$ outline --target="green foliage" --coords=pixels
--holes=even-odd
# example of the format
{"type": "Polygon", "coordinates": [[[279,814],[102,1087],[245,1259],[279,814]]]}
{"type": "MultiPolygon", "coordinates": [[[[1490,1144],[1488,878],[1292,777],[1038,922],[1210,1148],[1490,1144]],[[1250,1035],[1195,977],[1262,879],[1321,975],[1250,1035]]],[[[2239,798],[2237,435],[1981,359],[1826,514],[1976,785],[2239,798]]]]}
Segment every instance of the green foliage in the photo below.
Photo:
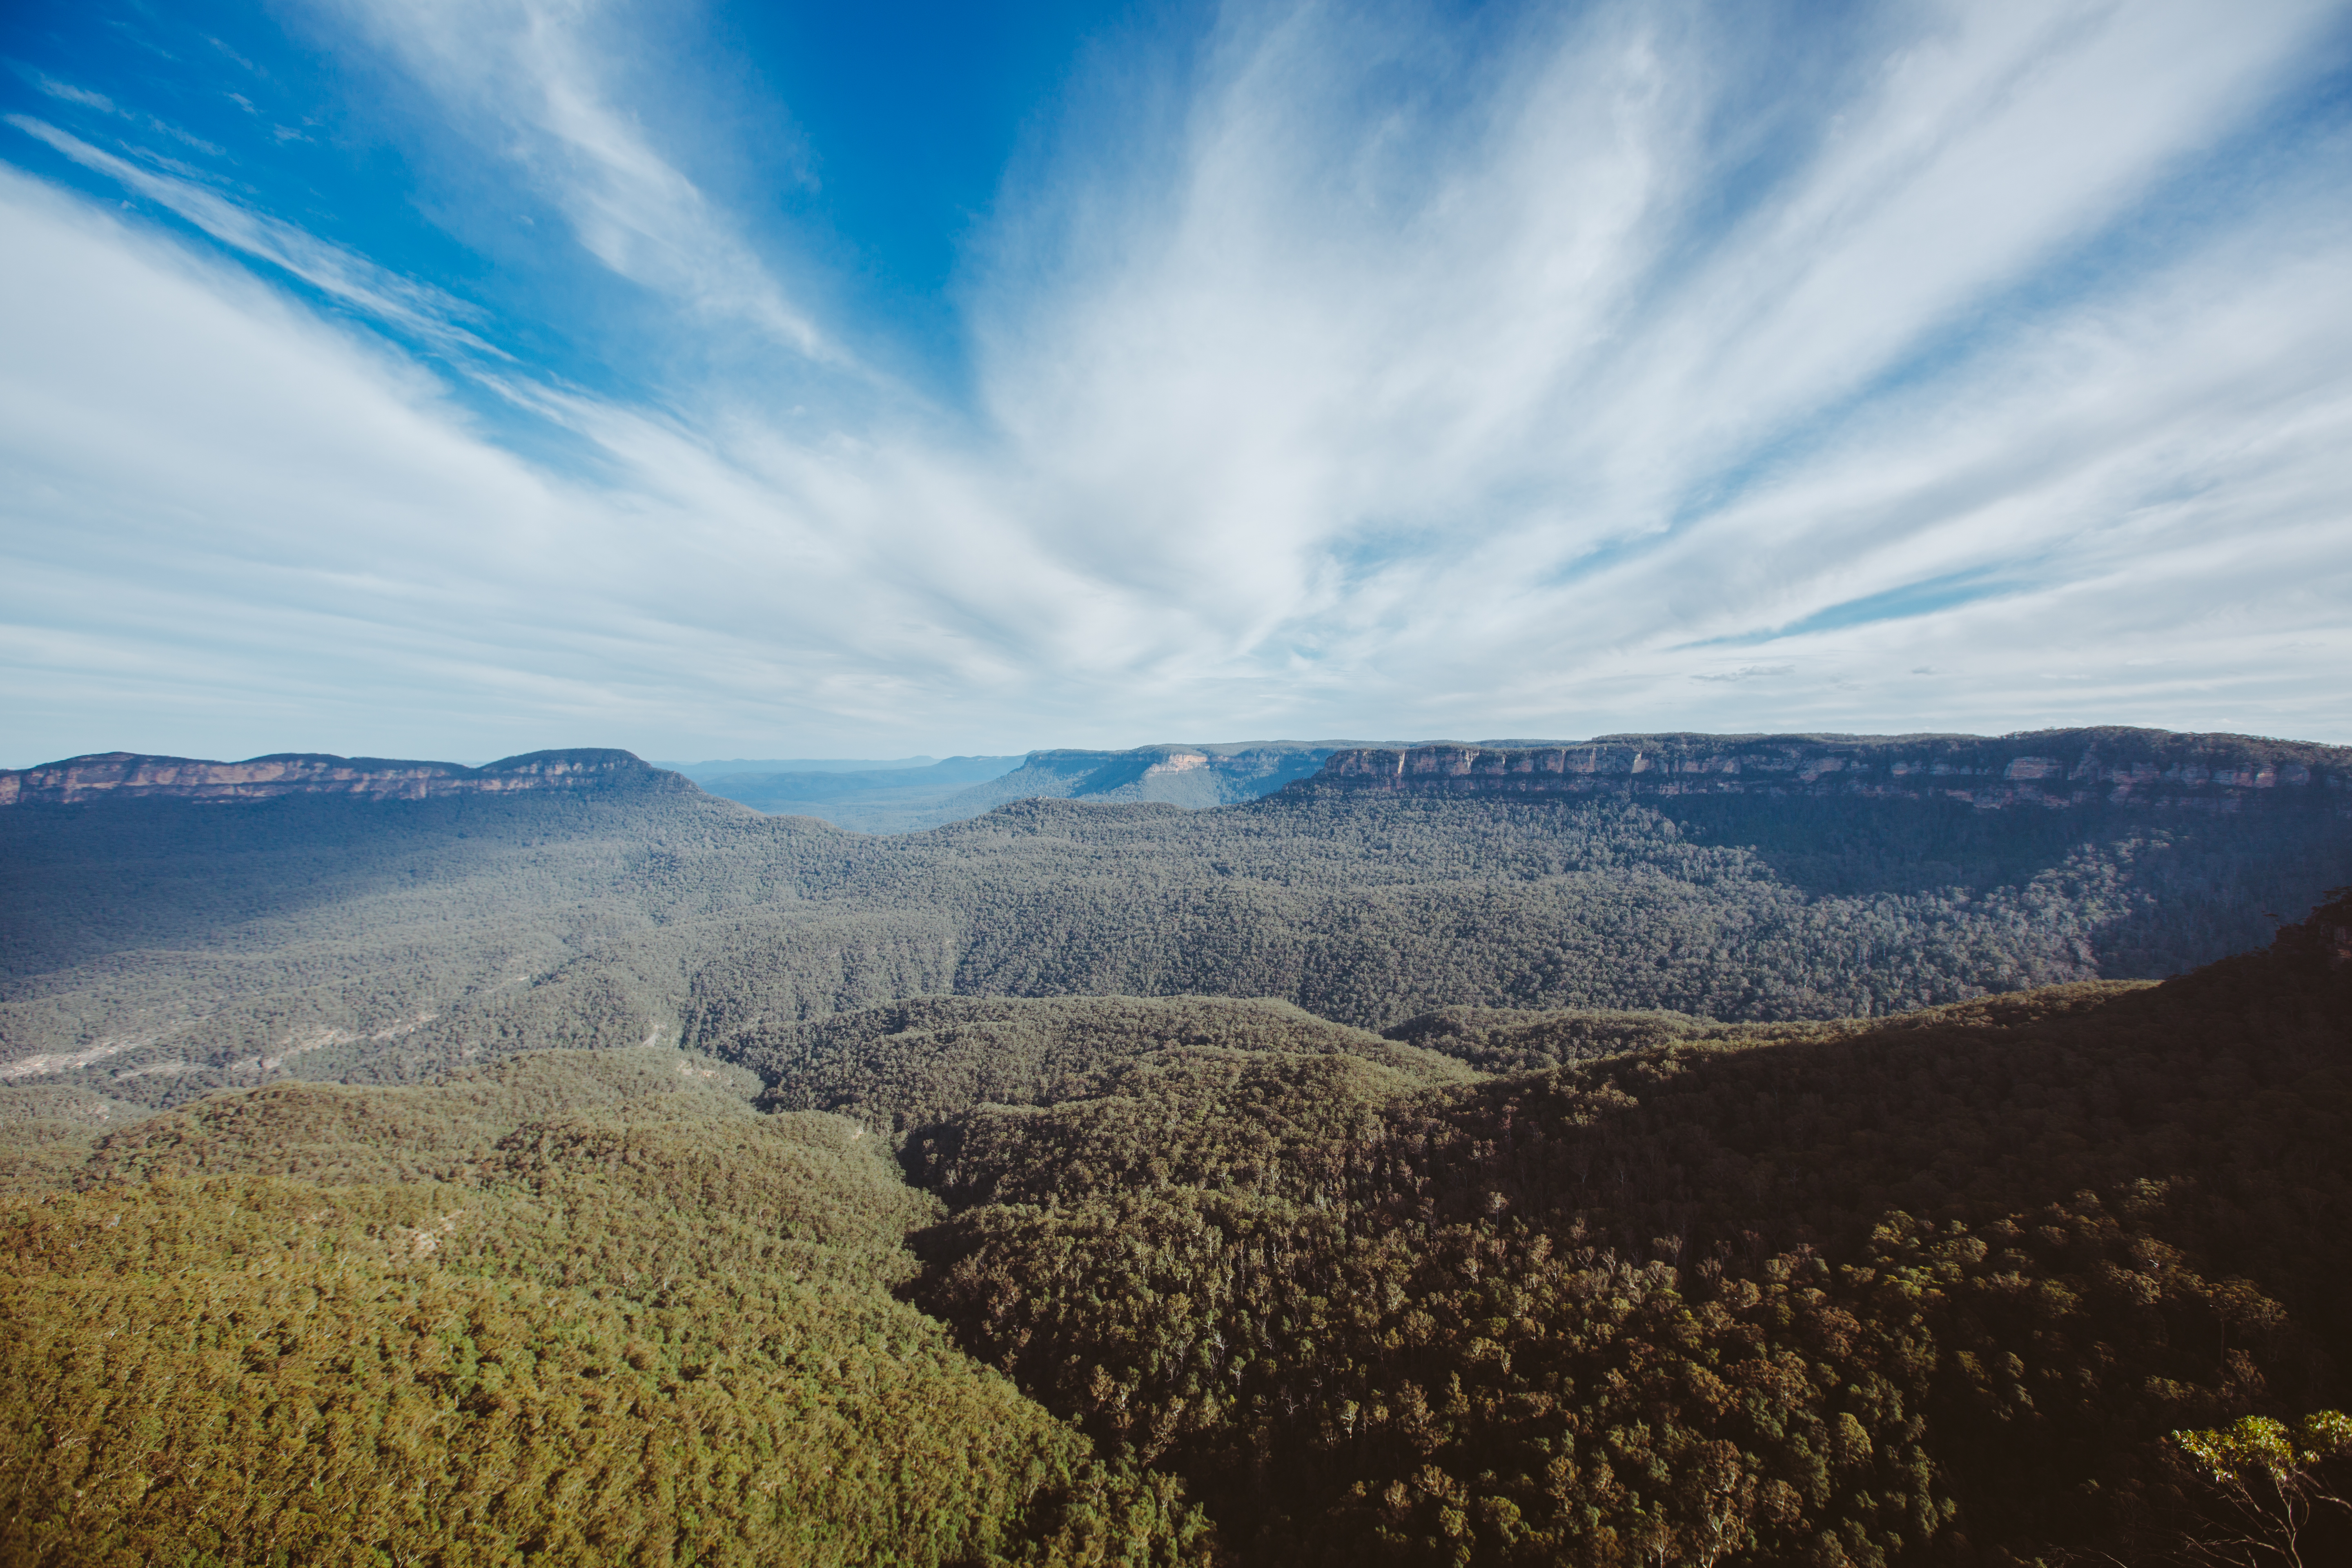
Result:
{"type": "Polygon", "coordinates": [[[881,1142],[825,1113],[758,1115],[730,1070],[664,1051],[525,1058],[436,1088],[383,1090],[294,1084],[214,1098],[108,1136],[64,1190],[19,1196],[0,1216],[0,1558],[19,1562],[288,1561],[725,1563],[1185,1562],[1200,1555],[1204,1526],[1171,1479],[1096,1463],[1087,1443],[950,1346],[936,1324],[886,1292],[913,1271],[901,1237],[937,1205],[902,1184],[881,1142]]]}
{"type": "Polygon", "coordinates": [[[1202,1562],[1223,1547],[1248,1563],[1983,1563],[2211,1547],[2211,1491],[2275,1470],[2190,1466],[2181,1432],[2218,1445],[2332,1402],[2351,1350],[2351,906],[2340,902],[2262,952],[2150,986],[2100,975],[2165,973],[2242,942],[2263,907],[2347,864],[2338,819],[2306,813],[2169,820],[2097,810],[2000,817],[1916,802],[1781,811],[1778,802],[1465,801],[1300,788],[1218,812],[1030,801],[936,833],[875,840],[685,795],[191,808],[161,803],[5,814],[0,1018],[11,1064],[52,1086],[0,1099],[0,1559],[288,1562],[363,1549],[391,1562],[1202,1562]]]}
{"type": "MultiPolygon", "coordinates": [[[[2350,903],[2285,933],[2274,949],[2161,985],[2084,983],[1874,1020],[1722,1025],[1669,1013],[1443,1009],[1377,1037],[1271,1001],[932,996],[743,1033],[740,1065],[664,1049],[523,1055],[402,1089],[283,1083],[213,1097],[75,1142],[0,1215],[2,1554],[29,1561],[302,1560],[358,1542],[390,1561],[1188,1562],[1224,1549],[1244,1563],[1990,1563],[2097,1548],[2148,1555],[2254,1540],[2174,1432],[2231,1443],[2327,1399],[2352,1339],[2352,1281],[2335,1239],[2352,1225],[2350,903]]],[[[81,1101],[15,1100],[29,1125],[81,1101]]],[[[2334,1539],[2296,1515],[2288,1550],[2334,1539]]]]}
{"type": "Polygon", "coordinates": [[[22,1189],[42,1190],[68,1179],[87,1158],[91,1145],[111,1127],[146,1117],[146,1108],[125,1105],[84,1089],[47,1084],[0,1088],[0,1196],[22,1189]]]}
{"type": "Polygon", "coordinates": [[[1399,1032],[1423,1039],[1591,1041],[1627,1028],[1671,1037],[1631,1052],[1468,1086],[1382,1084],[1360,1062],[1179,1052],[1099,1079],[1096,1098],[967,1111],[908,1133],[908,1165],[958,1212],[917,1240],[927,1265],[912,1296],[954,1326],[961,1342],[1117,1451],[1186,1476],[1249,1560],[1312,1562],[1998,1561],[2092,1547],[2170,1550],[2189,1496],[2167,1461],[2168,1432],[2324,1395],[2352,1342],[2352,1284],[2337,1239],[2352,1223],[2352,1172],[2340,1132],[2352,1118],[2352,975],[2288,936],[2279,951],[2157,988],[2080,984],[1864,1024],[1721,1030],[1657,1019],[1447,1016],[1399,1032]]]}
{"type": "Polygon", "coordinates": [[[295,797],[239,806],[145,800],[0,812],[0,1050],[121,1099],[158,1105],[285,1076],[413,1083],[498,1054],[660,1042],[748,1058],[780,1029],[913,995],[1270,995],[1354,1027],[1385,1029],[1442,1008],[1618,1010],[1748,1021],[1874,1016],[2044,984],[2173,973],[2264,940],[2267,909],[2294,909],[2352,871],[2352,843],[2327,812],[1977,811],[1953,802],[1735,798],[1454,800],[1297,785],[1265,799],[1208,811],[1034,800],[929,833],[870,838],[694,795],[623,790],[395,803],[295,797]]]}
{"type": "Polygon", "coordinates": [[[2239,1484],[2256,1475],[2276,1483],[2352,1449],[2352,1418],[2337,1411],[2318,1411],[2305,1416],[2294,1428],[2269,1416],[2248,1415],[2222,1429],[2177,1432],[2173,1436],[2186,1455],[2220,1483],[2239,1484]]]}
{"type": "Polygon", "coordinates": [[[2247,1415],[2224,1427],[2172,1434],[2179,1459],[2197,1473],[2181,1555],[2210,1563],[2282,1562],[2294,1565],[2322,1561],[2352,1543],[2352,1499],[2337,1489],[2340,1480],[2327,1473],[2352,1451],[2352,1417],[2333,1409],[2309,1413],[2294,1426],[2267,1415],[2247,1415]]]}
{"type": "Polygon", "coordinates": [[[1750,1040],[1818,1034],[1818,1028],[1720,1024],[1664,1010],[1635,1012],[1598,1010],[1552,1011],[1471,1007],[1443,1008],[1386,1029],[1385,1037],[1453,1057],[1484,1071],[1500,1074],[1530,1071],[1684,1041],[1750,1040]]]}
{"type": "Polygon", "coordinates": [[[917,997],[802,1024],[749,1030],[729,1043],[729,1057],[776,1083],[763,1102],[780,1108],[832,1110],[902,1132],[978,1104],[1038,1105],[1094,1097],[1111,1074],[1188,1047],[1361,1058],[1396,1070],[1414,1081],[1459,1081],[1472,1076],[1438,1055],[1319,1018],[1286,1004],[1261,999],[1090,997],[1035,998],[917,997]]]}

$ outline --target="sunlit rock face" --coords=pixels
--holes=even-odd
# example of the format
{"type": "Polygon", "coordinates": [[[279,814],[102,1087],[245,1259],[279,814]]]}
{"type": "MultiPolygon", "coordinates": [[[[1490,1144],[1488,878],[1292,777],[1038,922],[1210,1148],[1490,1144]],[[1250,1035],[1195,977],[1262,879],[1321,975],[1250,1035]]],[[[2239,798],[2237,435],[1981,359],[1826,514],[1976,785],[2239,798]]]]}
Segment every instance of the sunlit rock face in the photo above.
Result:
{"type": "Polygon", "coordinates": [[[679,776],[653,768],[626,750],[583,749],[536,752],[510,757],[476,768],[455,763],[297,753],[273,754],[235,763],[113,752],[87,755],[23,770],[0,771],[0,805],[78,805],[108,798],[171,798],[214,801],[264,799],[291,795],[337,795],[375,799],[410,799],[634,784],[693,789],[679,776]]]}
{"type": "Polygon", "coordinates": [[[2006,737],[1664,734],[1604,737],[1575,746],[1509,749],[1452,745],[1340,751],[1330,756],[1314,783],[1319,786],[1457,795],[1618,794],[1644,796],[1741,795],[1950,799],[1987,810],[2021,805],[2063,808],[2102,803],[2226,811],[2290,806],[2352,815],[2352,749],[2241,736],[2102,728],[2028,732],[2006,737]]]}

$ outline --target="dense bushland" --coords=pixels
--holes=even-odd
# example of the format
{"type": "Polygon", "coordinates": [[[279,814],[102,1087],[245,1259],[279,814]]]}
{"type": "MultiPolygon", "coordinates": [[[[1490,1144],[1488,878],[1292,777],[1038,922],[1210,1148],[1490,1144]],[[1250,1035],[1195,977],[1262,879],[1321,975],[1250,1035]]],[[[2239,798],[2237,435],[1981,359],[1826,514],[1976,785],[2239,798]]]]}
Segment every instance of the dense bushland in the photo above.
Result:
{"type": "Polygon", "coordinates": [[[663,1042],[730,1052],[810,1020],[923,994],[1276,996],[1339,1023],[1381,1029],[1444,1007],[1661,1011],[1743,1021],[1873,1016],[2053,983],[2168,974],[2265,941],[2273,919],[2352,875],[2352,837],[2335,816],[2284,806],[2231,815],[2089,808],[1989,812],[1933,801],[1463,799],[1370,795],[1299,784],[1264,800],[1207,811],[1034,800],[929,833],[871,838],[674,790],[384,803],[304,797],[232,806],[141,800],[0,812],[0,1054],[115,1098],[156,1105],[283,1076],[403,1083],[514,1051],[663,1042]]]}
{"type": "Polygon", "coordinates": [[[826,1114],[759,1116],[740,1091],[745,1074],[663,1051],[531,1057],[431,1089],[361,1089],[296,1084],[216,1097],[104,1136],[72,1171],[17,1172],[0,1228],[0,1560],[30,1563],[514,1562],[741,1563],[1185,1562],[1201,1555],[1204,1526],[1170,1480],[1094,1461],[1087,1443],[948,1344],[938,1326],[887,1293],[912,1269],[900,1238],[935,1203],[902,1184],[881,1142],[826,1114]]]}
{"type": "MultiPolygon", "coordinates": [[[[410,1089],[285,1083],[214,1095],[154,1116],[54,1089],[8,1098],[0,1227],[0,1555],[30,1562],[298,1561],[361,1542],[391,1561],[2014,1563],[2169,1560],[2230,1504],[2171,1435],[2341,1407],[2351,1340],[2352,898],[2248,954],[2163,984],[2079,983],[1877,1019],[1723,1025],[1667,1013],[1446,1008],[1372,1035],[1274,1001],[930,996],[740,1033],[733,1063],[665,1049],[528,1054],[410,1089]]],[[[2305,1560],[2352,1545],[2315,1519],[2305,1560]]]]}
{"type": "Polygon", "coordinates": [[[2352,1286],[2339,1238],[2352,1224],[2351,903],[2263,954],[2155,987],[2078,984],[1864,1025],[1715,1031],[1663,1020],[1439,1018],[1398,1032],[1475,1057],[1654,1029],[1667,1037],[1627,1053],[1462,1087],[1402,1084],[1363,1061],[1173,1049],[1059,1104],[977,1108],[908,1133],[909,1164],[959,1212],[917,1240],[928,1265],[913,1296],[955,1326],[961,1342],[1118,1452],[1185,1476],[1247,1558],[1268,1562],[2059,1562],[2093,1550],[2153,1562],[2179,1544],[2210,1502],[2167,1435],[2254,1414],[2292,1417],[2342,1397],[2352,1286]]]}

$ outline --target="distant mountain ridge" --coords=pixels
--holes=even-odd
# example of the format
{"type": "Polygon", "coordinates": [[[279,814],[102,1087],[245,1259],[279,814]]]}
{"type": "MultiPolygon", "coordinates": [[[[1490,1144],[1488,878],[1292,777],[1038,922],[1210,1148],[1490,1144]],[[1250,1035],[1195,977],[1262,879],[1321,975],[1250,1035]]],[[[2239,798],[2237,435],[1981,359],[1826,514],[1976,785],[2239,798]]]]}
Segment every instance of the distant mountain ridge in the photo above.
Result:
{"type": "Polygon", "coordinates": [[[930,825],[929,817],[945,801],[977,783],[999,777],[1023,763],[1019,755],[951,757],[919,766],[843,769],[781,770],[688,774],[707,792],[772,815],[813,816],[855,831],[887,832],[930,825]]]}
{"type": "Polygon", "coordinates": [[[941,811],[969,816],[1014,799],[1066,798],[1113,801],[1156,801],[1194,808],[1234,804],[1266,795],[1296,781],[1314,777],[1332,755],[1367,743],[1349,741],[1295,742],[1269,741],[1218,743],[1168,743],[1116,751],[1061,749],[1032,751],[1013,771],[971,787],[944,803],[941,811]]]}
{"type": "Polygon", "coordinates": [[[2022,732],[1997,738],[1955,735],[1616,735],[1567,747],[1501,748],[1458,745],[1352,749],[1331,755],[1313,782],[1316,786],[1453,795],[1509,797],[1552,795],[1827,796],[1959,801],[1984,810],[2022,805],[2058,808],[2099,804],[2235,811],[2260,805],[2301,805],[2352,816],[2352,748],[2231,734],[2200,734],[2108,727],[2022,732]]]}
{"type": "Polygon", "coordinates": [[[843,816],[842,826],[885,832],[943,826],[1021,799],[1158,802],[1195,809],[1241,804],[1292,786],[1496,798],[1545,795],[1830,797],[1958,801],[1980,808],[2159,805],[2222,811],[2294,803],[2352,816],[2352,748],[2244,735],[2103,727],[2017,732],[2007,736],[1670,733],[1607,735],[1582,742],[1369,742],[1349,741],[1163,743],[1118,751],[1049,749],[1007,758],[955,758],[926,767],[835,774],[730,775],[701,785],[620,749],[538,751],[474,767],[443,762],[280,752],[233,763],[113,752],[0,772],[0,805],[79,805],[112,797],[231,801],[318,794],[389,800],[628,786],[709,792],[774,815],[843,816]]]}
{"type": "MultiPolygon", "coordinates": [[[[0,1079],[58,1080],[112,1100],[159,1104],[271,1077],[408,1076],[525,1048],[684,1040],[709,1050],[739,1034],[923,994],[1276,996],[1334,1021],[1379,1029],[1439,1007],[1664,1009],[1736,1021],[1879,1015],[2040,984],[2168,975],[2268,940],[2278,910],[2309,907],[2352,877],[2338,749],[2087,731],[2073,752],[2052,738],[1700,737],[1549,748],[1370,748],[1260,798],[1202,811],[1133,796],[1013,801],[935,831],[863,836],[796,813],[761,815],[615,752],[602,770],[298,759],[224,764],[97,758],[0,816],[0,1079]],[[2030,789],[2073,808],[1976,809],[2030,789]]],[[[1112,761],[1066,753],[1064,788],[1135,791],[1218,781],[1213,761],[1247,767],[1244,748],[1174,748],[1112,761]]]]}
{"type": "Polygon", "coordinates": [[[681,777],[652,767],[627,751],[596,748],[537,752],[506,758],[476,768],[450,763],[282,752],[234,763],[115,752],[85,755],[22,770],[0,771],[0,805],[79,805],[100,799],[152,797],[217,801],[265,799],[292,795],[337,795],[375,799],[415,799],[633,784],[693,788],[681,777]]]}

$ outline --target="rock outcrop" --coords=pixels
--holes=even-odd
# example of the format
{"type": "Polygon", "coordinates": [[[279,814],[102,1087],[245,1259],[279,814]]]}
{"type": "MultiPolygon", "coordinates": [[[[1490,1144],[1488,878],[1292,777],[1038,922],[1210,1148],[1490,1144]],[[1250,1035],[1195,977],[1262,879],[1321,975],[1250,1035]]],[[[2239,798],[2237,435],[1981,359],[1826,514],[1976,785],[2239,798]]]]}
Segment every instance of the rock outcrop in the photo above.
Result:
{"type": "Polygon", "coordinates": [[[2232,812],[2262,806],[2301,806],[2352,816],[2352,749],[2225,734],[2185,734],[2152,730],[2104,728],[2024,732],[1996,738],[1953,735],[1616,735],[1569,746],[1513,749],[1443,745],[1342,751],[1331,755],[1309,786],[1503,797],[1548,795],[1833,796],[1954,800],[1983,810],[2020,806],[2066,808],[2098,803],[2232,812]]]}
{"type": "Polygon", "coordinates": [[[335,795],[384,800],[647,784],[691,790],[695,786],[677,775],[653,768],[631,752],[607,748],[529,752],[473,768],[456,763],[298,753],[271,754],[235,763],[114,752],[86,755],[22,770],[0,771],[0,805],[85,804],[106,799],[163,798],[205,801],[249,801],[295,795],[335,795]]]}

